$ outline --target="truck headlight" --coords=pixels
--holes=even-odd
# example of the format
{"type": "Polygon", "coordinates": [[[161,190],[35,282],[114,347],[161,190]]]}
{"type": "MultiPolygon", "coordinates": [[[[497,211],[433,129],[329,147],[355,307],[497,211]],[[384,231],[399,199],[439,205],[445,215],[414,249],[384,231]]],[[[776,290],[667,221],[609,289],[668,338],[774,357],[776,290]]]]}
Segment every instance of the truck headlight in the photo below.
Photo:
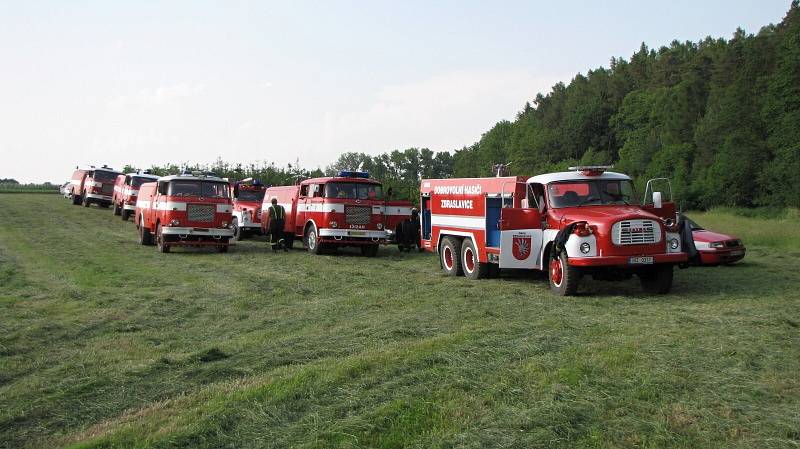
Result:
{"type": "Polygon", "coordinates": [[[382,223],[378,223],[376,226],[376,227],[378,230],[382,230],[383,229],[383,225],[382,223]]]}
{"type": "Polygon", "coordinates": [[[673,250],[677,250],[679,247],[679,241],[677,238],[673,238],[669,240],[670,248],[673,250]]]}
{"type": "Polygon", "coordinates": [[[339,227],[337,222],[332,220],[332,221],[329,222],[330,227],[335,228],[339,227]]]}
{"type": "Polygon", "coordinates": [[[172,226],[176,226],[180,225],[180,220],[176,219],[172,219],[170,222],[171,227],[172,226]]]}
{"type": "Polygon", "coordinates": [[[581,244],[579,248],[582,254],[587,254],[590,252],[591,248],[590,244],[586,242],[585,242],[581,244]]]}
{"type": "Polygon", "coordinates": [[[228,222],[224,221],[221,223],[221,227],[223,228],[227,228],[228,226],[228,222]]]}

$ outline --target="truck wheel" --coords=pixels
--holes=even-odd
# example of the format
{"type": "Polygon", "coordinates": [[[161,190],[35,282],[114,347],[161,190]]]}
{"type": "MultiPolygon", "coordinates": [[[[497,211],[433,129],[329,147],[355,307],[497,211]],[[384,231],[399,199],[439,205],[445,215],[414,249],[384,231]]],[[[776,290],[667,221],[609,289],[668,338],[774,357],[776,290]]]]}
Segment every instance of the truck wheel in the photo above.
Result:
{"type": "Polygon", "coordinates": [[[643,290],[648,293],[655,294],[665,294],[670,292],[673,279],[673,269],[672,265],[660,265],[650,270],[638,274],[643,290]]]}
{"type": "Polygon", "coordinates": [[[238,224],[238,220],[235,216],[231,221],[231,226],[233,230],[233,235],[232,240],[234,241],[238,241],[242,238],[240,226],[239,228],[238,224]]]}
{"type": "Polygon", "coordinates": [[[88,197],[84,194],[83,196],[82,194],[83,202],[83,206],[85,207],[89,207],[90,205],[90,203],[88,197]]]}
{"type": "Polygon", "coordinates": [[[305,245],[308,251],[314,254],[323,254],[324,250],[323,245],[319,241],[318,235],[316,230],[314,226],[309,226],[305,236],[305,245]]]}
{"type": "Polygon", "coordinates": [[[82,201],[81,196],[79,195],[73,195],[71,199],[72,199],[72,204],[75,205],[80,205],[82,201]]]}
{"type": "Polygon", "coordinates": [[[465,277],[475,280],[487,277],[489,272],[489,263],[481,263],[474,244],[471,239],[467,238],[462,242],[461,253],[461,264],[465,277]]]}
{"type": "Polygon", "coordinates": [[[379,245],[375,244],[369,244],[367,245],[362,245],[361,248],[361,252],[362,256],[371,257],[375,257],[377,254],[379,249],[379,245]]]}
{"type": "Polygon", "coordinates": [[[550,257],[549,268],[549,282],[551,291],[557,295],[562,296],[571,296],[576,294],[581,274],[579,269],[568,264],[568,259],[565,251],[562,251],[557,258],[550,257]]]}
{"type": "Polygon", "coordinates": [[[139,243],[142,245],[146,245],[148,246],[153,244],[152,234],[145,228],[144,223],[143,216],[140,216],[140,220],[138,228],[139,234],[139,243]]]}
{"type": "Polygon", "coordinates": [[[118,205],[116,204],[118,203],[114,203],[114,207],[113,211],[114,215],[118,215],[117,216],[121,215],[122,209],[122,207],[118,205]]]}
{"type": "Polygon", "coordinates": [[[131,212],[130,210],[123,209],[121,212],[121,218],[123,221],[127,221],[129,219],[131,212]]]}
{"type": "Polygon", "coordinates": [[[156,231],[156,240],[159,252],[164,253],[170,253],[170,245],[166,241],[166,239],[162,231],[162,226],[158,223],[156,231]]]}
{"type": "Polygon", "coordinates": [[[461,263],[461,241],[456,238],[448,236],[443,239],[440,252],[440,259],[442,267],[446,274],[452,276],[457,276],[463,274],[461,263]]]}

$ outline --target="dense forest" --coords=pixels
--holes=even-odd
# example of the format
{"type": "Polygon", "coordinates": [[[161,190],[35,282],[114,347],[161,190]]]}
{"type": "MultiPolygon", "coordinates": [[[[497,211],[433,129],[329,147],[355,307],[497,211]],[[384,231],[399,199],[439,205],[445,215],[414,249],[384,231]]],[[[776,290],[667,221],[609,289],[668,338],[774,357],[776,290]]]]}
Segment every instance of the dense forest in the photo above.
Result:
{"type": "MultiPolygon", "coordinates": [[[[718,205],[800,207],[800,183],[796,181],[800,168],[800,7],[795,0],[780,24],[764,26],[755,36],[738,28],[730,40],[707,38],[700,42],[677,42],[654,50],[643,44],[629,59],[612,57],[609,68],[602,67],[574,77],[569,84],[557,83],[547,95],[539,94],[518,113],[514,121],[500,121],[472,145],[450,153],[414,148],[393,151],[374,156],[362,153],[344,153],[327,169],[310,171],[291,164],[284,168],[269,164],[232,165],[221,161],[201,167],[233,179],[255,176],[267,184],[282,184],[343,169],[367,170],[402,197],[414,198],[421,177],[465,177],[490,175],[492,164],[509,163],[512,174],[528,175],[564,169],[573,164],[615,164],[615,170],[633,175],[640,187],[650,177],[670,177],[674,192],[685,208],[705,208],[718,205]]],[[[179,166],[153,167],[158,174],[175,173],[179,166]]]]}

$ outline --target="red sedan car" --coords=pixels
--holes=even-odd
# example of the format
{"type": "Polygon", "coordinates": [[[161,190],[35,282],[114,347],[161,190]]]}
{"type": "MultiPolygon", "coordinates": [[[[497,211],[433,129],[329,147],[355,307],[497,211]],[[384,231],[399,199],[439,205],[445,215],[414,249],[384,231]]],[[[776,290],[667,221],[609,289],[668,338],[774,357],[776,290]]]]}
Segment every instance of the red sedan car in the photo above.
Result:
{"type": "Polygon", "coordinates": [[[705,229],[686,217],[687,223],[691,227],[694,243],[698,253],[698,260],[695,262],[700,265],[718,265],[722,264],[729,265],[741,260],[745,256],[746,250],[740,238],[728,235],[714,232],[705,229]]]}

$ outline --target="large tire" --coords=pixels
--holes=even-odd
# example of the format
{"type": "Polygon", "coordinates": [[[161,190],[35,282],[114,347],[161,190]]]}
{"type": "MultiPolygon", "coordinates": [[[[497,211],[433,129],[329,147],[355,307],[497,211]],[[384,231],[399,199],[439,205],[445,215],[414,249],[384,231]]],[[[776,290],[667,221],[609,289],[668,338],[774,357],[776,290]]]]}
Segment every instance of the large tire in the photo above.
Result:
{"type": "Polygon", "coordinates": [[[461,265],[465,277],[475,280],[488,277],[490,263],[481,263],[475,246],[470,238],[465,238],[462,243],[461,250],[461,265]]]}
{"type": "Polygon", "coordinates": [[[557,258],[550,256],[549,259],[548,275],[551,292],[559,296],[571,296],[576,294],[579,282],[581,277],[581,273],[579,269],[568,264],[568,259],[565,251],[561,251],[557,258]]]}
{"type": "Polygon", "coordinates": [[[306,247],[309,252],[315,254],[319,255],[324,253],[324,245],[320,243],[316,228],[312,225],[313,226],[309,226],[305,234],[304,242],[306,247]]]}
{"type": "Polygon", "coordinates": [[[72,195],[71,200],[72,198],[72,204],[75,205],[79,205],[82,203],[82,199],[80,195],[72,195]]]}
{"type": "Polygon", "coordinates": [[[361,252],[362,256],[371,257],[375,257],[377,254],[379,249],[379,245],[377,244],[369,244],[367,245],[362,245],[361,248],[361,252]]]}
{"type": "Polygon", "coordinates": [[[122,207],[120,206],[116,203],[114,203],[114,207],[113,211],[114,215],[118,215],[117,216],[121,215],[122,211],[122,207]]]}
{"type": "Polygon", "coordinates": [[[664,264],[651,268],[653,269],[638,274],[642,287],[645,292],[653,294],[666,294],[670,292],[673,279],[673,265],[664,264]]]}
{"type": "Polygon", "coordinates": [[[463,274],[461,263],[461,240],[455,237],[448,236],[443,238],[440,250],[440,262],[445,273],[450,276],[458,276],[463,274]]]}
{"type": "Polygon", "coordinates": [[[153,244],[153,237],[149,230],[145,228],[143,220],[143,216],[140,216],[140,219],[138,227],[139,237],[139,244],[149,246],[153,244]]]}
{"type": "Polygon", "coordinates": [[[127,221],[129,219],[131,212],[130,210],[122,209],[121,214],[121,218],[123,221],[127,221]]]}
{"type": "Polygon", "coordinates": [[[170,253],[170,245],[167,243],[166,238],[163,234],[162,230],[162,226],[158,223],[156,230],[156,239],[158,251],[162,253],[170,253]]]}
{"type": "Polygon", "coordinates": [[[88,198],[85,193],[83,196],[82,194],[83,202],[83,206],[88,208],[90,205],[90,203],[88,198]]]}
{"type": "Polygon", "coordinates": [[[232,240],[235,241],[240,241],[242,238],[242,233],[241,229],[238,225],[238,218],[234,217],[235,218],[232,218],[231,226],[233,230],[233,235],[232,240]]]}

